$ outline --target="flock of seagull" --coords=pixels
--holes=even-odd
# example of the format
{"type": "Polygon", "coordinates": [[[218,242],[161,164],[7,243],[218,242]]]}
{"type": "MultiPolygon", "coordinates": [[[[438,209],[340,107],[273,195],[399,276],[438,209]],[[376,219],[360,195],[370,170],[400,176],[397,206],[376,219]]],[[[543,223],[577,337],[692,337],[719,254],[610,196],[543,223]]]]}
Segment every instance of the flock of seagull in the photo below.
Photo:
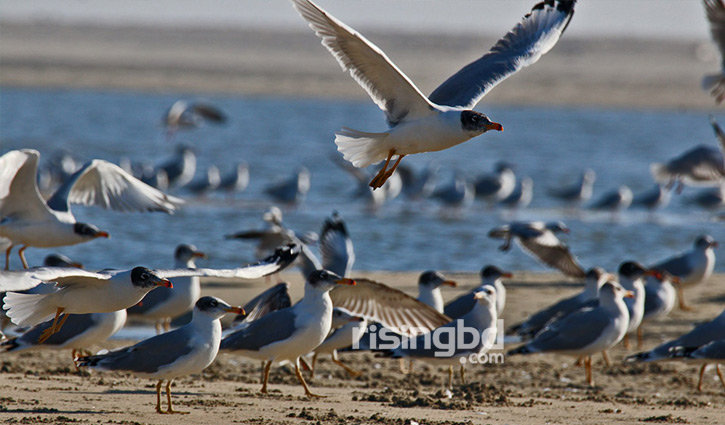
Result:
{"type": "MultiPolygon", "coordinates": [[[[505,280],[512,275],[490,264],[481,270],[481,284],[446,305],[439,287],[456,284],[435,270],[421,273],[417,298],[384,284],[365,278],[351,278],[355,254],[345,221],[336,212],[324,222],[319,237],[297,234],[283,225],[281,209],[273,207],[263,215],[267,228],[234,233],[229,238],[257,241],[258,263],[227,269],[196,268],[195,260],[206,255],[189,244],[176,247],[174,268],[88,271],[65,257],[50,256],[43,267],[30,268],[23,253],[27,247],[48,248],[71,245],[110,236],[92,224],[77,222],[70,209],[71,204],[94,205],[118,211],[174,213],[184,201],[162,191],[173,184],[205,191],[202,180],[195,185],[185,163],[194,161],[188,148],[179,150],[181,161],[150,169],[95,159],[72,171],[46,201],[39,188],[39,152],[25,148],[0,155],[0,240],[6,252],[5,270],[0,273],[0,291],[7,292],[3,299],[3,332],[10,321],[19,335],[1,340],[0,351],[70,347],[77,368],[121,371],[156,380],[157,413],[184,413],[173,409],[170,386],[174,378],[203,371],[222,349],[263,363],[262,393],[267,393],[272,363],[290,363],[307,396],[316,398],[303,376],[305,369],[313,373],[318,355],[327,355],[354,377],[361,373],[341,361],[339,351],[370,349],[385,357],[412,360],[419,360],[448,367],[450,387],[456,366],[463,381],[466,359],[488,353],[495,345],[497,336],[506,334],[521,345],[507,352],[508,356],[550,352],[577,357],[584,364],[588,385],[594,385],[591,356],[605,352],[635,334],[641,349],[643,328],[652,320],[664,318],[677,304],[686,311],[684,289],[708,279],[714,269],[716,241],[708,235],[697,236],[692,249],[648,267],[631,260],[622,263],[616,276],[596,267],[585,271],[556,233],[569,231],[564,222],[515,222],[491,230],[488,236],[504,240],[501,250],[509,250],[513,240],[543,263],[586,283],[581,293],[551,305],[509,329],[500,329],[498,320],[506,306],[505,280]],[[271,287],[240,308],[213,296],[200,297],[200,277],[246,280],[271,276],[292,265],[298,266],[305,278],[304,298],[292,305],[286,282],[271,287]],[[93,355],[82,348],[106,340],[122,327],[128,315],[155,323],[158,335],[128,347],[93,355]],[[378,338],[390,331],[404,343],[392,348],[380,348],[378,338]],[[10,270],[11,252],[16,246],[24,269],[10,270]],[[224,331],[219,319],[229,312],[237,315],[232,326],[224,331]],[[171,331],[172,318],[192,313],[187,323],[171,331]],[[457,329],[473,329],[473,339],[457,339],[457,329]],[[167,409],[162,408],[161,393],[165,381],[167,409]],[[431,348],[431,334],[437,345],[431,348]]],[[[426,96],[373,43],[310,0],[290,0],[343,69],[349,72],[383,111],[390,127],[387,132],[371,133],[345,128],[336,133],[335,142],[344,159],[340,165],[354,172],[368,194],[385,193],[396,179],[413,181],[400,161],[407,155],[446,149],[489,131],[503,131],[502,125],[471,109],[497,84],[535,61],[556,45],[573,16],[575,0],[550,0],[539,3],[481,58],[467,65],[426,96]],[[383,161],[385,165],[372,177],[357,169],[383,161]]],[[[456,179],[449,190],[432,188],[425,179],[404,185],[411,193],[425,193],[449,203],[450,199],[472,199],[474,193],[492,203],[520,205],[530,202],[533,182],[523,178],[517,186],[512,168],[501,162],[493,174],[471,182],[456,179]]],[[[699,387],[707,364],[725,360],[725,312],[675,340],[627,358],[630,362],[682,359],[702,363],[699,387]]],[[[660,198],[686,184],[722,185],[725,175],[722,150],[702,145],[652,169],[660,198]]],[[[204,103],[176,102],[167,113],[168,136],[204,120],[223,123],[226,115],[204,103]]],[[[300,168],[292,180],[267,189],[279,203],[299,203],[309,188],[309,171],[300,168]]],[[[590,199],[595,173],[586,170],[577,184],[551,194],[573,204],[590,199]]],[[[631,192],[621,191],[593,205],[615,210],[632,201],[631,192]]],[[[227,181],[228,187],[239,189],[249,181],[241,164],[227,181]]],[[[705,0],[709,15],[725,15],[721,1],[705,0]]],[[[718,137],[723,134],[713,121],[718,137]]]]}

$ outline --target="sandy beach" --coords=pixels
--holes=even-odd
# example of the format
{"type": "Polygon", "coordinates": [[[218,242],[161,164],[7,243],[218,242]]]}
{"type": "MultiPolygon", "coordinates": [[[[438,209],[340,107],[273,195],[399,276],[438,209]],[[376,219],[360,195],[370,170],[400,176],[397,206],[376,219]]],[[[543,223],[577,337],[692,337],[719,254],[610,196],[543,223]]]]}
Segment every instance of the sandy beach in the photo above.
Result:
{"type": "MultiPolygon", "coordinates": [[[[200,93],[348,98],[370,101],[363,90],[351,81],[310,32],[275,32],[220,29],[66,26],[50,23],[29,25],[3,22],[0,43],[0,86],[55,87],[200,93]]],[[[715,108],[714,101],[700,87],[702,75],[719,71],[717,50],[711,42],[619,39],[581,40],[564,37],[559,44],[534,66],[505,81],[488,95],[479,109],[486,104],[561,105],[710,109],[715,108]]],[[[365,33],[427,94],[462,66],[478,57],[495,42],[494,38],[472,40],[464,36],[374,33],[365,33]]]]}
{"type": "MultiPolygon", "coordinates": [[[[398,371],[398,362],[368,354],[342,354],[343,361],[365,372],[360,378],[352,378],[325,357],[318,361],[318,377],[309,381],[313,390],[327,397],[308,401],[291,370],[275,366],[272,370],[270,395],[259,394],[260,363],[225,352],[200,376],[185,377],[176,381],[172,391],[177,408],[192,412],[187,416],[163,416],[155,413],[154,382],[119,373],[78,374],[72,367],[69,350],[3,354],[0,358],[0,421],[7,423],[99,423],[128,424],[237,423],[249,424],[340,423],[408,424],[412,421],[426,424],[585,423],[589,424],[650,423],[722,424],[725,415],[725,393],[713,369],[708,370],[702,394],[695,389],[698,366],[669,362],[651,365],[624,365],[621,360],[631,352],[617,346],[610,354],[615,365],[607,368],[598,355],[594,363],[595,388],[586,386],[583,368],[575,366],[572,358],[556,355],[506,357],[504,364],[467,367],[467,385],[455,380],[452,396],[446,395],[447,370],[417,362],[412,375],[406,376],[398,371]]],[[[518,273],[507,285],[509,297],[503,318],[509,326],[537,309],[579,290],[580,284],[553,274],[518,273]]],[[[688,331],[695,322],[709,319],[721,313],[725,275],[716,275],[687,294],[697,308],[695,312],[674,311],[667,319],[649,326],[645,332],[645,349],[688,331]]],[[[202,292],[219,296],[239,305],[268,286],[262,281],[246,284],[206,282],[202,292]]],[[[355,274],[378,280],[415,295],[417,273],[376,273],[355,274]]],[[[449,273],[460,285],[444,292],[448,300],[478,283],[477,275],[449,273]]],[[[301,295],[302,282],[298,272],[286,272],[282,278],[290,282],[294,300],[301,295]]],[[[114,341],[91,349],[118,347],[128,342],[114,341]]]]}

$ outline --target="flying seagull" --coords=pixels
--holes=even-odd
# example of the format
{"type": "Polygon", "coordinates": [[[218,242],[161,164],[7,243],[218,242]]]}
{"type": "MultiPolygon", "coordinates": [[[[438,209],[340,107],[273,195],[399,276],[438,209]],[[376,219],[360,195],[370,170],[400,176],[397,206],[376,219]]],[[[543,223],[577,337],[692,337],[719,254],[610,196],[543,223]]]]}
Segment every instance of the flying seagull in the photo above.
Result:
{"type": "Polygon", "coordinates": [[[716,43],[720,52],[721,66],[721,72],[717,74],[706,75],[702,81],[702,87],[706,90],[710,90],[711,95],[714,96],[717,103],[721,103],[725,97],[725,5],[722,0],[703,0],[706,13],[710,26],[710,30],[713,41],[716,43]]]}
{"type": "Polygon", "coordinates": [[[183,201],[159,191],[141,182],[114,164],[98,159],[89,161],[78,170],[46,201],[40,194],[36,179],[40,154],[37,150],[24,149],[11,151],[0,157],[0,236],[10,240],[11,244],[6,250],[6,271],[9,267],[9,255],[14,245],[22,245],[18,252],[24,267],[29,268],[23,252],[28,246],[41,247],[53,247],[77,244],[101,237],[109,237],[108,233],[99,230],[96,226],[76,221],[70,209],[70,204],[95,205],[124,212],[134,211],[139,212],[159,211],[172,214],[183,201]]]}
{"type": "Polygon", "coordinates": [[[115,311],[133,306],[143,299],[146,294],[157,286],[174,287],[168,278],[196,276],[227,278],[256,279],[276,272],[289,265],[298,256],[298,248],[294,246],[278,249],[274,255],[251,266],[232,269],[183,269],[152,270],[140,266],[129,270],[105,270],[98,272],[91,272],[75,268],[61,268],[45,267],[21,271],[0,271],[0,291],[17,291],[29,289],[45,282],[54,282],[56,290],[48,293],[28,294],[9,292],[4,299],[5,303],[3,307],[13,322],[20,326],[34,326],[55,315],[54,324],[39,338],[41,343],[60,330],[69,314],[83,314],[115,311]]]}
{"type": "Polygon", "coordinates": [[[323,44],[341,65],[367,92],[372,99],[384,112],[390,128],[387,132],[373,133],[359,131],[344,127],[337,133],[335,142],[346,160],[361,168],[385,160],[384,166],[370,182],[370,187],[379,188],[391,176],[404,156],[410,154],[444,150],[491,130],[503,131],[503,126],[490,120],[487,115],[471,110],[493,87],[521,69],[534,63],[557,43],[573,16],[575,1],[549,1],[537,3],[530,12],[485,55],[461,69],[426,97],[414,84],[380,49],[356,31],[308,0],[292,0],[294,6],[321,39],[323,44]],[[392,168],[387,169],[393,156],[398,156],[392,168]]]}

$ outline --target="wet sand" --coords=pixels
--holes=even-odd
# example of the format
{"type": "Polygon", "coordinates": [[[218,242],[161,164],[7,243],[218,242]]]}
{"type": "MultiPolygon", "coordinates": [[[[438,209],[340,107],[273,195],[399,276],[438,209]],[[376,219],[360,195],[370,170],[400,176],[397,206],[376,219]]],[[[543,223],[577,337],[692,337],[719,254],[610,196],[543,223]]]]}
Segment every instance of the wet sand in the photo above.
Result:
{"type": "MultiPolygon", "coordinates": [[[[721,424],[725,421],[725,393],[713,370],[708,370],[702,394],[695,389],[698,366],[684,364],[626,365],[621,361],[629,352],[618,346],[609,353],[615,365],[607,368],[598,355],[595,359],[594,376],[596,387],[587,387],[583,369],[574,365],[574,359],[560,355],[507,356],[503,364],[468,366],[466,386],[456,379],[452,395],[446,394],[447,370],[416,361],[413,374],[405,376],[398,371],[398,362],[368,354],[341,354],[343,361],[364,372],[362,377],[352,378],[326,358],[318,360],[318,377],[309,380],[312,390],[327,397],[308,401],[291,370],[276,366],[272,368],[270,395],[259,394],[260,363],[225,352],[200,376],[183,377],[173,384],[175,407],[192,412],[184,416],[166,416],[155,414],[154,382],[121,373],[78,374],[73,370],[69,350],[0,354],[0,423],[100,423],[127,424],[241,423],[246,424],[340,423],[408,424],[412,421],[428,424],[508,423],[527,424],[555,423],[566,424],[668,423],[721,424]]],[[[554,274],[519,273],[506,285],[509,293],[504,319],[508,326],[559,298],[577,292],[581,285],[554,274]]],[[[718,275],[688,292],[688,300],[697,307],[695,312],[674,311],[667,319],[649,326],[644,333],[646,349],[689,330],[694,322],[710,319],[721,312],[725,295],[725,275],[718,275]]],[[[263,281],[249,284],[205,283],[203,293],[216,295],[239,305],[269,285],[263,281]]],[[[417,273],[356,273],[360,275],[382,281],[415,295],[417,273]]],[[[449,274],[460,283],[459,288],[444,291],[446,300],[477,284],[476,274],[449,274]]],[[[301,277],[295,272],[282,275],[292,284],[293,300],[301,296],[301,277]]],[[[128,341],[113,341],[90,349],[94,350],[122,346],[128,341]]]]}
{"type": "MultiPolygon", "coordinates": [[[[19,87],[63,87],[123,90],[309,97],[348,98],[369,101],[365,92],[344,73],[311,32],[278,32],[219,29],[65,26],[49,23],[26,25],[3,22],[0,43],[0,85],[19,87]]],[[[564,36],[561,42],[535,65],[502,83],[486,97],[484,104],[547,105],[593,105],[611,107],[636,107],[712,109],[716,107],[709,95],[700,89],[702,75],[719,71],[717,51],[710,41],[637,40],[627,39],[581,40],[564,36]]],[[[495,42],[494,38],[472,38],[462,36],[377,33],[366,34],[427,94],[465,64],[479,57],[495,42]]]]}

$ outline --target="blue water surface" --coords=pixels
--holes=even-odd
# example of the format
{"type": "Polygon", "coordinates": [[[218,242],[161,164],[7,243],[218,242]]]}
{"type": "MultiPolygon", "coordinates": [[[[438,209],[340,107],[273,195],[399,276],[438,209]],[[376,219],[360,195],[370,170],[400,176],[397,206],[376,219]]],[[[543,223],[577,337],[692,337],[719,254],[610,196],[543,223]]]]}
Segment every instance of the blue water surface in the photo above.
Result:
{"type": "MultiPolygon", "coordinates": [[[[174,248],[177,243],[192,242],[211,256],[203,265],[225,267],[253,261],[253,245],[224,239],[224,234],[262,226],[261,215],[271,203],[264,195],[264,187],[303,164],[312,172],[312,187],[305,202],[295,210],[285,209],[285,224],[299,232],[318,231],[324,218],[336,209],[346,218],[357,252],[356,270],[418,270],[429,269],[476,271],[489,262],[511,270],[544,270],[516,247],[506,254],[496,250],[500,242],[485,237],[491,228],[511,220],[565,220],[572,232],[563,237],[585,267],[599,265],[614,271],[620,262],[631,258],[648,264],[690,247],[695,236],[705,232],[725,241],[724,225],[711,221],[711,214],[687,202],[696,191],[688,188],[663,210],[653,214],[633,209],[613,218],[610,214],[567,210],[546,194],[547,189],[574,181],[585,166],[598,173],[594,197],[625,183],[636,193],[653,187],[649,164],[668,159],[697,144],[716,144],[705,111],[611,109],[576,107],[477,106],[492,119],[503,124],[505,132],[491,132],[456,147],[440,152],[406,157],[404,163],[420,170],[432,160],[440,166],[442,183],[455,168],[473,176],[491,170],[495,162],[503,159],[515,164],[517,174],[534,178],[534,200],[528,208],[514,213],[489,208],[479,201],[457,214],[442,213],[439,205],[431,200],[412,202],[399,198],[385,205],[377,214],[369,214],[363,202],[352,197],[356,182],[329,159],[336,154],[333,133],[342,126],[369,131],[382,131],[386,128],[381,111],[370,101],[204,95],[231,117],[225,126],[207,126],[181,134],[180,139],[198,148],[198,172],[215,163],[223,173],[239,160],[248,161],[252,173],[247,191],[231,196],[216,193],[204,199],[188,198],[188,204],[174,216],[159,214],[125,214],[77,205],[73,210],[78,219],[92,223],[112,234],[112,239],[55,249],[95,269],[140,266],[171,267],[174,248]]],[[[165,110],[178,98],[198,99],[198,95],[69,90],[0,88],[0,153],[19,148],[37,148],[45,159],[65,148],[81,160],[100,158],[116,162],[122,157],[158,161],[174,152],[174,144],[167,141],[160,121],[165,110]]],[[[30,262],[37,265],[50,250],[30,248],[26,253],[30,262]]],[[[717,270],[724,271],[723,261],[718,263],[717,270]]]]}

